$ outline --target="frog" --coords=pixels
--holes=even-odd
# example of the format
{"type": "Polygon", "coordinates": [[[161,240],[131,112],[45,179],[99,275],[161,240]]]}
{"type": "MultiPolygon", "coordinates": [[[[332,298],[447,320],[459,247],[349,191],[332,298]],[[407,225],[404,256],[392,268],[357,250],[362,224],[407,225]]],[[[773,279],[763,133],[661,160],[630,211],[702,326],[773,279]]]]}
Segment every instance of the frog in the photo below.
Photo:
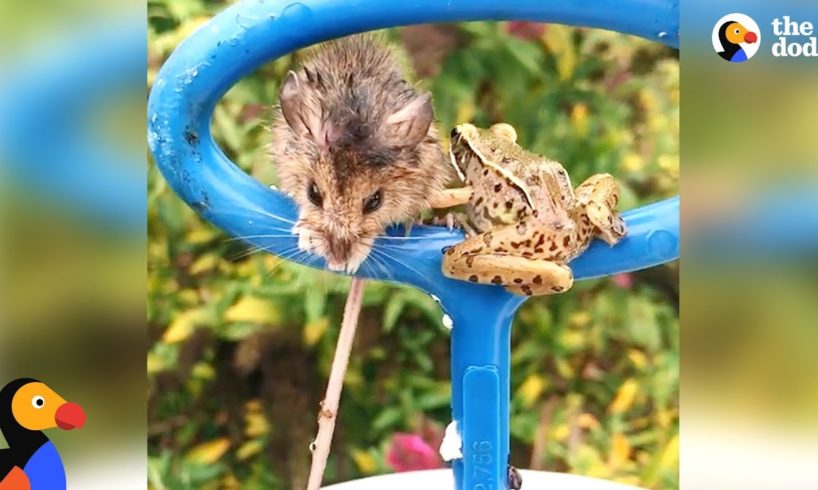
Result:
{"type": "Polygon", "coordinates": [[[558,162],[525,149],[518,144],[516,130],[508,123],[498,123],[485,130],[465,122],[456,126],[451,133],[449,158],[459,178],[472,189],[466,207],[468,223],[465,240],[445,250],[442,262],[442,272],[446,277],[477,283],[501,286],[512,293],[525,296],[549,295],[565,292],[572,287],[574,278],[568,263],[587,249],[595,237],[614,247],[627,233],[626,224],[616,209],[619,199],[619,186],[611,174],[594,174],[574,189],[566,169],[558,162]]]}

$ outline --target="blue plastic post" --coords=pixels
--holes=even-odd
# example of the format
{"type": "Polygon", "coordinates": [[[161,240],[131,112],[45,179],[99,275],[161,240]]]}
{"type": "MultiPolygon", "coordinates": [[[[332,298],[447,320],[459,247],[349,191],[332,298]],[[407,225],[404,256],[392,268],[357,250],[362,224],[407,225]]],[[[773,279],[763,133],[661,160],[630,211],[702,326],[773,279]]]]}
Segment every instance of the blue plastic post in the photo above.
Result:
{"type": "MultiPolygon", "coordinates": [[[[678,40],[678,2],[671,0],[598,0],[591,5],[579,0],[518,0],[510,3],[493,0],[415,0],[407,2],[316,0],[293,3],[278,1],[247,0],[226,9],[181,44],[162,68],[154,84],[148,107],[149,143],[158,166],[173,189],[204,218],[235,236],[256,236],[245,241],[279,254],[296,246],[296,237],[262,238],[257,235],[289,235],[297,212],[291,200],[255,181],[232,164],[214,142],[209,128],[214,105],[236,81],[263,63],[301,47],[358,32],[415,23],[479,20],[534,20],[606,28],[657,40],[676,47],[678,40]]],[[[440,272],[442,249],[463,240],[462,233],[435,227],[415,227],[411,235],[426,239],[409,241],[379,240],[375,245],[387,254],[386,269],[365,261],[359,276],[409,284],[437,296],[454,323],[451,342],[452,384],[452,416],[460,427],[464,458],[453,463],[457,490],[506,490],[506,471],[509,449],[509,360],[511,319],[524,300],[497,287],[476,285],[447,279],[440,272]]],[[[678,258],[679,214],[678,197],[625,213],[630,235],[614,248],[598,242],[571,264],[578,279],[601,276],[654,266],[678,258]]],[[[320,269],[324,264],[320,258],[303,254],[294,260],[320,269]]]]}

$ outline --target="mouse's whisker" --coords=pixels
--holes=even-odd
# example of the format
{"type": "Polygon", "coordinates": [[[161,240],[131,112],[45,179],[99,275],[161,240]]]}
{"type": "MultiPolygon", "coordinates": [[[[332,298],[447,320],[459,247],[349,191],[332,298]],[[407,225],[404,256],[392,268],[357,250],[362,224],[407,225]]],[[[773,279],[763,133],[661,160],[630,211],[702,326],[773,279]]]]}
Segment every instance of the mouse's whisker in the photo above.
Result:
{"type": "Polygon", "coordinates": [[[248,249],[242,251],[232,256],[227,256],[227,260],[231,262],[236,262],[252,255],[263,250],[263,247],[259,247],[253,246],[248,249]]]}
{"type": "Polygon", "coordinates": [[[406,262],[402,261],[395,256],[390,254],[383,248],[379,248],[377,249],[373,247],[373,251],[375,251],[384,257],[394,262],[399,265],[408,269],[416,274],[421,277],[428,277],[426,274],[419,271],[410,265],[406,262]]]}
{"type": "Polygon", "coordinates": [[[268,234],[248,235],[238,236],[231,238],[225,239],[224,242],[245,241],[249,239],[256,239],[263,238],[274,239],[297,238],[297,235],[292,233],[288,234],[268,234]]]}
{"type": "Polygon", "coordinates": [[[241,216],[250,218],[257,214],[259,214],[290,225],[296,225],[295,221],[290,220],[281,216],[276,215],[269,212],[260,208],[253,208],[246,212],[224,212],[225,215],[236,216],[241,216]]]}
{"type": "Polygon", "coordinates": [[[291,220],[279,215],[273,214],[265,209],[256,207],[257,208],[252,208],[252,212],[260,214],[282,222],[290,224],[295,224],[295,221],[291,220]]]}
{"type": "Polygon", "coordinates": [[[309,257],[309,253],[297,248],[288,254],[283,254],[279,257],[280,261],[278,265],[279,265],[285,262],[289,262],[297,264],[302,264],[309,257]]]}
{"type": "Polygon", "coordinates": [[[416,250],[418,247],[417,243],[403,243],[399,241],[391,242],[377,242],[373,245],[379,249],[392,250],[398,252],[408,250],[416,250]]]}
{"type": "Polygon", "coordinates": [[[389,276],[388,271],[375,254],[370,254],[367,259],[364,263],[365,266],[367,266],[370,273],[374,278],[383,279],[389,276]]]}
{"type": "MultiPolygon", "coordinates": [[[[368,259],[366,263],[371,260],[381,271],[385,277],[390,277],[391,275],[389,270],[386,266],[382,259],[379,258],[375,250],[370,250],[371,253],[369,254],[368,259]]],[[[374,270],[372,275],[378,275],[374,274],[374,270]]]]}
{"type": "MultiPolygon", "coordinates": [[[[293,264],[302,265],[302,261],[308,257],[308,253],[295,247],[296,248],[289,249],[280,255],[275,256],[280,260],[273,267],[266,271],[264,277],[272,276],[272,274],[285,264],[293,264]]],[[[300,280],[301,278],[300,274],[296,274],[296,280],[300,280]]]]}
{"type": "Polygon", "coordinates": [[[231,262],[236,262],[246,258],[259,252],[263,251],[262,247],[254,247],[247,249],[232,256],[227,257],[227,260],[231,262]]]}
{"type": "Polygon", "coordinates": [[[265,271],[263,278],[272,277],[275,272],[284,264],[288,262],[287,258],[288,254],[297,255],[297,249],[291,249],[280,255],[276,256],[278,260],[274,266],[265,271]]]}
{"type": "Polygon", "coordinates": [[[280,253],[272,251],[274,245],[270,245],[266,246],[254,246],[249,249],[235,256],[228,259],[234,262],[255,254],[260,252],[264,252],[271,253],[274,255],[280,256],[284,254],[293,250],[298,250],[297,246],[293,247],[289,247],[280,253]]]}
{"type": "Polygon", "coordinates": [[[420,236],[409,236],[405,237],[397,236],[385,235],[381,235],[375,238],[379,240],[398,241],[415,241],[426,240],[430,237],[420,236]]]}
{"type": "Polygon", "coordinates": [[[374,277],[378,277],[379,274],[377,272],[374,268],[374,257],[370,255],[363,263],[361,266],[361,270],[374,277]]]}

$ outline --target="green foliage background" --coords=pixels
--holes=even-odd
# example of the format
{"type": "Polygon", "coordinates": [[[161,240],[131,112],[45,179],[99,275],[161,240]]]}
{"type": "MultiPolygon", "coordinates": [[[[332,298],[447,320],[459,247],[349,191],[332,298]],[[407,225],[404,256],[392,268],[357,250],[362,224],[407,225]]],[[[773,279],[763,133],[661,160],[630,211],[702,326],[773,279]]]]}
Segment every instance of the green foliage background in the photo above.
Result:
{"type": "MultiPolygon", "coordinates": [[[[174,195],[151,162],[149,173],[149,487],[155,489],[210,488],[303,488],[309,461],[308,445],[316,431],[315,415],[328,373],[349,280],[284,262],[252,250],[201,220],[174,195]]],[[[678,488],[678,393],[679,335],[676,264],[619,278],[579,282],[568,294],[527,301],[513,327],[512,463],[519,467],[574,472],[659,489],[678,488]]],[[[457,122],[487,125],[504,120],[516,126],[522,145],[563,162],[576,183],[596,172],[611,172],[622,184],[621,209],[627,209],[678,193],[678,61],[676,52],[646,41],[609,32],[552,25],[529,36],[512,36],[509,23],[470,23],[437,27],[453,40],[421,84],[432,92],[443,135],[457,122]]],[[[389,471],[384,457],[394,432],[424,432],[449,422],[448,339],[439,308],[428,296],[404,287],[369,282],[359,332],[346,383],[327,479],[328,483],[389,471]]],[[[212,129],[223,149],[239,166],[263,182],[275,183],[274,167],[266,155],[270,114],[281,78],[298,59],[298,54],[269,62],[230,90],[215,112],[212,129]]],[[[149,0],[149,85],[165,58],[181,40],[225,6],[223,2],[198,0],[149,0]]],[[[411,31],[389,31],[396,44],[412,35],[411,31]]],[[[428,62],[423,53],[410,53],[416,62],[428,62]]]]}

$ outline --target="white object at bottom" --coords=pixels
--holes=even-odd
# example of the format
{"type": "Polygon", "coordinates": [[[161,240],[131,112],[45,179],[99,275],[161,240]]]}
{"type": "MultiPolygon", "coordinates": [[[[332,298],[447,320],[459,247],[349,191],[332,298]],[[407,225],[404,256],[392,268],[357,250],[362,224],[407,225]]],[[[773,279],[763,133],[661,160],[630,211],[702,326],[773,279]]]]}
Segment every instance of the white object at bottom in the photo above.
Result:
{"type": "MultiPolygon", "coordinates": [[[[371,477],[324,487],[324,490],[415,490],[419,489],[428,490],[450,490],[454,488],[454,480],[452,471],[447,469],[439,470],[420,471],[400,473],[371,477]]],[[[643,490],[636,487],[583,476],[559,473],[525,470],[520,470],[523,482],[523,490],[557,489],[562,490],[643,490]]]]}

